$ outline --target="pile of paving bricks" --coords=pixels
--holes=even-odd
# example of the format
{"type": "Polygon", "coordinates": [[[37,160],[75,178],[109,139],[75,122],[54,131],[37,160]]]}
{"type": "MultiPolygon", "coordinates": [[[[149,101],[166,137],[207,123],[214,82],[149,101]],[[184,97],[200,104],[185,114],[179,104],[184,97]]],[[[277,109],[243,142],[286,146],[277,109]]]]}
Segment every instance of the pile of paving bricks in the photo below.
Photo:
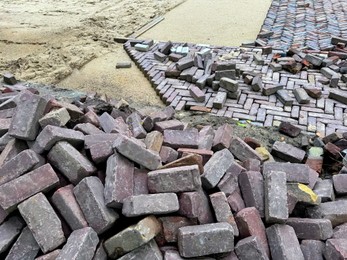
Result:
{"type": "MultiPolygon", "coordinates": [[[[243,140],[234,135],[231,124],[225,124],[215,129],[208,125],[197,128],[183,123],[174,118],[175,110],[170,107],[147,114],[129,110],[121,106],[95,102],[92,95],[78,100],[74,104],[58,101],[49,96],[41,96],[33,89],[14,91],[15,86],[5,86],[1,95],[0,114],[1,129],[0,146],[0,247],[1,259],[57,259],[61,260],[86,259],[164,259],[168,260],[191,259],[324,259],[345,259],[347,254],[347,171],[342,157],[346,152],[347,134],[333,133],[323,138],[317,137],[311,140],[312,144],[303,144],[305,149],[295,147],[287,143],[276,141],[270,152],[258,142],[250,137],[243,140]],[[333,160],[337,166],[329,172],[331,179],[320,179],[319,174],[326,160],[333,160]]],[[[301,130],[288,123],[282,123],[280,131],[291,136],[299,135],[301,130]]],[[[5,83],[15,83],[15,78],[5,74],[5,83]]]]}
{"type": "Polygon", "coordinates": [[[130,40],[123,46],[129,55],[148,78],[163,101],[177,110],[194,110],[208,112],[214,115],[228,117],[237,120],[248,120],[259,126],[277,126],[284,121],[288,121],[310,134],[318,132],[323,136],[339,131],[347,131],[347,118],[344,112],[347,107],[347,76],[346,47],[347,39],[333,37],[329,39],[334,48],[329,51],[310,51],[298,48],[293,48],[287,51],[274,49],[270,46],[246,47],[235,48],[229,47],[181,43],[163,42],[155,43],[150,40],[130,40]]]}

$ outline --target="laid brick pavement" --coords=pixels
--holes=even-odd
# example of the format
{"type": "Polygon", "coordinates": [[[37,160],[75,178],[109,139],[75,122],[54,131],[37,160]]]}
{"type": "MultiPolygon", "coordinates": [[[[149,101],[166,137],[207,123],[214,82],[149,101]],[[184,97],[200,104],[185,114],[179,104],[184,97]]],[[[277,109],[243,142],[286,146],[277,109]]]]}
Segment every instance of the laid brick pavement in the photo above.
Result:
{"type": "Polygon", "coordinates": [[[330,40],[331,36],[347,37],[347,1],[343,0],[281,0],[273,0],[263,24],[262,29],[258,36],[258,40],[262,41],[267,45],[273,46],[274,48],[287,49],[294,45],[315,50],[324,50],[332,47],[330,40]]]}

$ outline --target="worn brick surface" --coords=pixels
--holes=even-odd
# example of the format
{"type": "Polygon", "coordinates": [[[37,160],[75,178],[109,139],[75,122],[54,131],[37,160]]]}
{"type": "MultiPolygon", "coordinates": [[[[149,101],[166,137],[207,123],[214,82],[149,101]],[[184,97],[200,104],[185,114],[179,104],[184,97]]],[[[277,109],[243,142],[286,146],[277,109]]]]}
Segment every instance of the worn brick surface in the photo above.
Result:
{"type": "Polygon", "coordinates": [[[161,164],[161,159],[159,155],[152,151],[147,149],[132,139],[122,135],[117,135],[115,140],[113,144],[113,146],[119,153],[133,161],[151,170],[154,170],[158,168],[161,164]]]}
{"type": "Polygon", "coordinates": [[[4,184],[0,186],[0,206],[9,213],[14,210],[18,204],[35,194],[42,191],[44,192],[49,190],[53,188],[58,185],[59,181],[58,177],[53,169],[49,164],[46,164],[22,176],[4,184]]]}
{"type": "Polygon", "coordinates": [[[300,247],[299,242],[296,236],[293,228],[287,225],[281,224],[276,224],[266,229],[266,233],[269,241],[270,251],[271,249],[271,255],[273,259],[297,259],[304,260],[304,257],[300,247]]]}
{"type": "Polygon", "coordinates": [[[271,171],[264,174],[264,184],[265,206],[265,218],[267,223],[283,223],[288,217],[287,197],[286,174],[285,172],[275,171],[271,171]]]}
{"type": "Polygon", "coordinates": [[[40,248],[30,230],[28,227],[25,227],[12,247],[5,259],[6,260],[27,259],[34,259],[38,253],[40,249],[40,248]]]}
{"type": "Polygon", "coordinates": [[[105,202],[108,207],[118,208],[122,207],[123,200],[129,196],[133,195],[134,185],[134,164],[126,158],[116,152],[115,154],[109,157],[107,161],[106,171],[105,186],[104,190],[105,202]]]}
{"type": "Polygon", "coordinates": [[[228,149],[223,149],[223,150],[216,152],[204,166],[204,174],[201,176],[203,185],[205,188],[210,189],[216,186],[221,179],[224,175],[227,170],[231,165],[233,161],[233,156],[228,149]]]}
{"type": "Polygon", "coordinates": [[[179,210],[179,204],[178,199],[176,194],[172,193],[159,193],[161,194],[138,195],[134,196],[130,196],[123,200],[122,214],[128,217],[141,216],[141,215],[154,214],[154,215],[159,214],[165,214],[175,212],[179,210]]]}
{"type": "Polygon", "coordinates": [[[33,150],[28,149],[21,152],[13,158],[0,167],[0,185],[10,181],[18,177],[34,168],[36,168],[43,165],[45,161],[45,159],[39,155],[34,152],[33,150]]]}
{"type": "Polygon", "coordinates": [[[51,149],[55,144],[56,143],[63,140],[68,142],[72,145],[78,147],[83,145],[84,137],[84,136],[81,132],[70,129],[67,129],[49,125],[44,128],[37,137],[33,146],[32,145],[32,149],[36,152],[40,154],[51,149]]]}
{"type": "Polygon", "coordinates": [[[240,238],[245,238],[250,236],[254,236],[258,237],[264,249],[268,256],[270,256],[270,252],[264,224],[262,221],[261,217],[258,210],[254,207],[249,207],[239,211],[236,216],[235,219],[239,229],[240,234],[240,238]]]}
{"type": "Polygon", "coordinates": [[[78,185],[74,187],[74,194],[79,205],[90,227],[91,227],[99,234],[110,228],[118,218],[118,214],[110,208],[106,207],[104,195],[104,187],[101,182],[97,177],[92,176],[83,179],[78,185]]]}
{"type": "Polygon", "coordinates": [[[72,259],[70,260],[87,259],[92,259],[94,255],[94,252],[98,244],[99,240],[96,232],[90,227],[87,227],[73,231],[67,240],[66,244],[63,247],[56,259],[59,260],[72,259]]]}
{"type": "Polygon", "coordinates": [[[195,257],[219,253],[231,252],[234,248],[233,230],[231,226],[227,223],[215,223],[213,224],[208,224],[196,226],[189,226],[180,228],[178,234],[178,245],[180,254],[184,257],[195,257]]]}
{"type": "Polygon", "coordinates": [[[19,139],[26,140],[35,140],[39,130],[39,120],[42,116],[45,110],[47,103],[47,101],[41,97],[32,93],[28,91],[23,91],[18,98],[18,103],[16,112],[12,119],[11,124],[9,130],[10,135],[19,139]]]}
{"type": "Polygon", "coordinates": [[[181,192],[185,192],[198,190],[201,186],[201,181],[200,176],[199,169],[197,165],[192,165],[190,166],[184,166],[152,171],[148,173],[148,188],[151,193],[162,193],[169,192],[167,193],[174,192],[174,193],[181,192]]]}
{"type": "Polygon", "coordinates": [[[264,183],[262,174],[260,172],[248,171],[243,171],[239,176],[239,184],[246,207],[254,207],[258,209],[261,216],[263,217],[265,216],[264,199],[264,183]]]}
{"type": "Polygon", "coordinates": [[[325,248],[325,243],[321,241],[315,240],[302,240],[301,243],[300,247],[305,259],[310,260],[324,260],[323,255],[325,248]]]}
{"type": "Polygon", "coordinates": [[[324,240],[328,239],[329,238],[333,235],[333,231],[332,226],[330,220],[324,219],[319,219],[297,218],[289,218],[286,222],[286,224],[293,227],[298,238],[301,239],[324,240]]]}
{"type": "Polygon", "coordinates": [[[83,178],[91,175],[97,170],[92,163],[76,149],[71,145],[67,142],[61,141],[54,145],[50,151],[47,156],[50,163],[62,172],[73,184],[77,184],[83,178]]]}
{"type": "Polygon", "coordinates": [[[269,258],[262,245],[258,237],[254,236],[250,236],[241,240],[236,244],[235,249],[236,254],[240,260],[255,259],[260,259],[265,260],[269,259],[269,258]]]}
{"type": "Polygon", "coordinates": [[[10,248],[11,244],[15,241],[16,237],[20,234],[24,224],[23,222],[19,217],[15,216],[10,218],[7,221],[0,225],[0,253],[2,253],[5,251],[10,248]]]}
{"type": "Polygon", "coordinates": [[[108,239],[104,243],[104,247],[107,253],[110,258],[114,259],[131,251],[147,243],[152,239],[159,233],[161,229],[161,224],[154,216],[150,216],[143,219],[136,224],[129,227],[125,229],[108,239]]]}
{"type": "Polygon", "coordinates": [[[39,193],[21,203],[18,207],[20,213],[24,219],[38,244],[43,252],[46,253],[51,251],[55,249],[65,242],[65,237],[62,229],[62,225],[60,220],[45,196],[41,193],[39,193]]]}

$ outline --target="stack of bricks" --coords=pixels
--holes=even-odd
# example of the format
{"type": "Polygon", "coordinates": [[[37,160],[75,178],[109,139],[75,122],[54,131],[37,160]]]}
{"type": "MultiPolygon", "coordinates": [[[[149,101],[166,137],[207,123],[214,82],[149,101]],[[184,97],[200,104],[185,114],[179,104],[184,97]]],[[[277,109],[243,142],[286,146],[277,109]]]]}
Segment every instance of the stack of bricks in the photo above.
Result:
{"type": "MultiPolygon", "coordinates": [[[[253,138],[241,139],[234,135],[232,125],[224,124],[215,129],[207,125],[198,129],[174,118],[174,109],[170,107],[147,114],[129,110],[124,111],[113,106],[88,106],[89,96],[72,104],[41,96],[33,89],[9,92],[13,87],[7,86],[5,94],[1,94],[0,181],[0,259],[65,259],[99,260],[104,259],[146,259],[157,260],[202,259],[299,259],[330,259],[345,259],[347,255],[347,169],[340,166],[332,179],[320,179],[317,170],[313,170],[307,162],[307,155],[322,155],[343,163],[340,154],[346,154],[346,135],[337,133],[313,141],[315,147],[308,147],[307,151],[282,142],[275,142],[270,152],[253,138]]],[[[294,134],[292,127],[287,125],[281,131],[294,134]]]]}
{"type": "Polygon", "coordinates": [[[334,49],[327,51],[312,51],[301,48],[292,48],[287,51],[272,48],[271,46],[245,47],[234,48],[230,47],[180,43],[131,40],[124,44],[124,48],[137,65],[141,69],[165,104],[171,106],[177,110],[187,110],[207,112],[217,116],[222,116],[238,120],[246,120],[257,126],[278,126],[283,121],[291,123],[307,133],[318,133],[322,136],[328,135],[337,131],[347,131],[347,71],[346,38],[332,37],[329,40],[334,49]],[[149,47],[139,51],[136,44],[145,45],[149,47]]]}

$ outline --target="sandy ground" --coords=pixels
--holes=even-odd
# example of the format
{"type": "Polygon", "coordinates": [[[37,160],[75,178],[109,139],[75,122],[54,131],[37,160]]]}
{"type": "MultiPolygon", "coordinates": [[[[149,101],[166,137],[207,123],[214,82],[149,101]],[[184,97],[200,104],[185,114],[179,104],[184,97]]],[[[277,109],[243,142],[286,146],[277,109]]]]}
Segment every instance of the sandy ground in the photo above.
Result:
{"type": "Polygon", "coordinates": [[[266,16],[268,10],[271,4],[271,0],[191,0],[184,3],[165,15],[165,20],[145,33],[142,37],[160,40],[174,40],[180,42],[185,42],[209,44],[229,46],[240,46],[242,42],[255,39],[266,16]]]}
{"type": "Polygon", "coordinates": [[[16,77],[22,80],[47,84],[55,84],[62,87],[87,91],[94,91],[104,93],[115,98],[123,98],[139,105],[163,105],[146,80],[134,65],[132,69],[116,70],[115,66],[116,62],[129,61],[129,58],[122,49],[122,45],[115,43],[112,39],[116,36],[125,36],[137,30],[157,16],[166,14],[164,21],[141,37],[163,40],[184,41],[232,45],[237,45],[246,40],[254,38],[259,30],[266,13],[270,0],[167,0],[65,0],[58,1],[44,0],[1,0],[0,7],[0,74],[6,71],[14,73],[16,77]]]}

